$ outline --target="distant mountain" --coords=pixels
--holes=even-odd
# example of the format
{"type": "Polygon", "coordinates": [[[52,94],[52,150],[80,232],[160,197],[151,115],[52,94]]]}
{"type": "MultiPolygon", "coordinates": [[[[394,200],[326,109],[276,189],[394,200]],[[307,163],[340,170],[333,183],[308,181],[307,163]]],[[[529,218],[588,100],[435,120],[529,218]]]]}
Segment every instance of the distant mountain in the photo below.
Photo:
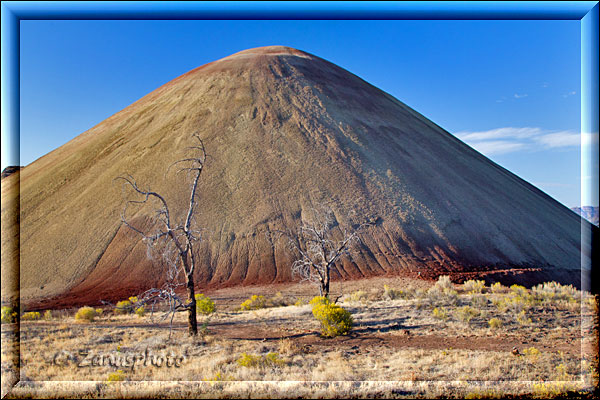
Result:
{"type": "Polygon", "coordinates": [[[572,210],[586,219],[597,226],[599,225],[599,207],[588,206],[585,206],[581,207],[574,207],[570,209],[572,210]]]}

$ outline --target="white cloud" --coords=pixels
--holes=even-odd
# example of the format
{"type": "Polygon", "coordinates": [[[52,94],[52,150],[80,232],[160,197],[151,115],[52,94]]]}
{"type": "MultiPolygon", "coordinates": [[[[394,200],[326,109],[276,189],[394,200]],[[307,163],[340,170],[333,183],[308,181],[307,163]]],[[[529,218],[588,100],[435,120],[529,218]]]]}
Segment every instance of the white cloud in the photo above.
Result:
{"type": "Polygon", "coordinates": [[[576,94],[576,91],[571,91],[566,94],[563,94],[564,99],[565,98],[576,94]]]}
{"type": "Polygon", "coordinates": [[[514,96],[514,98],[519,99],[519,98],[523,98],[528,96],[528,94],[519,94],[515,93],[514,96]]]}
{"type": "Polygon", "coordinates": [[[454,134],[459,138],[482,153],[488,155],[501,154],[520,151],[533,151],[537,150],[562,148],[593,144],[598,143],[598,134],[581,134],[570,130],[560,131],[551,131],[536,127],[504,127],[485,131],[464,131],[454,134]]]}
{"type": "Polygon", "coordinates": [[[470,145],[481,153],[487,155],[492,155],[508,153],[517,151],[523,149],[524,144],[515,142],[505,141],[489,141],[477,142],[470,145]]]}
{"type": "Polygon", "coordinates": [[[534,140],[540,144],[548,148],[568,147],[573,146],[581,146],[581,134],[570,131],[561,131],[559,132],[549,133],[535,137],[534,140]]]}
{"type": "Polygon", "coordinates": [[[526,138],[541,134],[542,132],[541,128],[523,127],[519,128],[511,127],[505,127],[485,131],[469,132],[460,132],[456,133],[456,136],[465,141],[495,139],[518,138],[526,138]]]}

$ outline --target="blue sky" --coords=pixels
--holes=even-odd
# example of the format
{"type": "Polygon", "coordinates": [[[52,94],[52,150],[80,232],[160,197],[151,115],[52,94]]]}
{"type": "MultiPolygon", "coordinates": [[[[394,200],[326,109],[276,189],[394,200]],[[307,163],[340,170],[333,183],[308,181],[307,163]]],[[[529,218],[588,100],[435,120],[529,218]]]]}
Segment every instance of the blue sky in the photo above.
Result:
{"type": "MultiPolygon", "coordinates": [[[[248,48],[280,44],[307,51],[337,64],[396,97],[498,163],[541,189],[569,207],[580,205],[580,141],[590,141],[589,135],[580,135],[580,21],[40,21],[26,20],[20,26],[21,165],[26,165],[66,142],[170,80],[198,66],[248,48]]],[[[3,153],[2,168],[8,163],[3,153]]]]}

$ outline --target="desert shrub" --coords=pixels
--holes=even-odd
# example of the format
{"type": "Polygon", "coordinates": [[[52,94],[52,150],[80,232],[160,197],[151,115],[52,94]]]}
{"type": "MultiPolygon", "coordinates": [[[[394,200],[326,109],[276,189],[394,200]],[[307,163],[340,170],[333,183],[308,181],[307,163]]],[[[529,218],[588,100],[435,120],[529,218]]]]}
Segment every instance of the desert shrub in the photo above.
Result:
{"type": "Polygon", "coordinates": [[[384,291],[382,295],[382,299],[386,300],[405,299],[409,299],[415,297],[414,289],[410,288],[404,290],[391,288],[387,285],[384,285],[384,291]]]}
{"type": "Polygon", "coordinates": [[[303,300],[299,298],[298,298],[296,302],[293,304],[296,306],[302,306],[306,304],[307,303],[303,300]]]}
{"type": "Polygon", "coordinates": [[[309,304],[314,307],[317,305],[327,304],[331,304],[330,300],[326,297],[321,296],[317,296],[310,300],[309,304]]]}
{"type": "Polygon", "coordinates": [[[116,372],[110,373],[109,373],[107,381],[109,382],[113,382],[124,381],[125,379],[124,371],[122,370],[117,370],[116,372]]]}
{"type": "Polygon", "coordinates": [[[570,382],[563,382],[557,381],[555,382],[546,382],[534,383],[532,387],[532,392],[531,394],[532,398],[547,399],[569,397],[565,396],[567,392],[571,391],[575,391],[577,388],[570,382]]]}
{"type": "Polygon", "coordinates": [[[384,285],[384,291],[381,297],[385,300],[394,300],[400,298],[401,295],[400,290],[391,288],[387,285],[384,285]]]}
{"type": "Polygon", "coordinates": [[[18,313],[14,311],[12,307],[6,306],[2,306],[1,309],[1,323],[12,323],[16,321],[16,316],[17,318],[18,313]]]}
{"type": "Polygon", "coordinates": [[[477,310],[469,306],[465,306],[458,308],[456,311],[456,318],[463,322],[469,322],[475,317],[479,316],[480,312],[477,310]]]}
{"type": "Polygon", "coordinates": [[[437,307],[433,309],[433,317],[437,319],[444,320],[444,321],[448,319],[448,315],[446,310],[443,308],[437,308],[437,307]]]}
{"type": "Polygon", "coordinates": [[[263,356],[244,353],[236,361],[239,366],[246,367],[270,367],[277,366],[285,364],[284,360],[280,359],[278,353],[270,352],[263,356]]]}
{"type": "Polygon", "coordinates": [[[493,301],[493,304],[502,312],[512,312],[515,316],[524,311],[528,311],[530,308],[539,303],[529,291],[525,287],[518,285],[512,285],[510,288],[510,293],[500,298],[493,301]]]}
{"type": "Polygon", "coordinates": [[[349,299],[350,302],[366,302],[368,299],[367,293],[362,290],[358,290],[350,294],[349,299]]]}
{"type": "Polygon", "coordinates": [[[516,284],[514,284],[510,286],[510,291],[515,295],[519,296],[524,297],[528,295],[528,291],[524,286],[516,284]]]}
{"type": "Polygon", "coordinates": [[[206,378],[203,378],[203,381],[212,382],[226,381],[230,381],[234,380],[234,377],[230,375],[223,375],[219,370],[214,376],[206,378]]]}
{"type": "Polygon", "coordinates": [[[267,303],[265,297],[261,295],[260,296],[256,295],[253,295],[253,296],[245,301],[240,305],[240,309],[243,310],[248,310],[261,309],[267,307],[267,303]]]}
{"type": "Polygon", "coordinates": [[[101,308],[96,308],[95,311],[97,315],[97,316],[101,316],[102,315],[104,310],[101,308]]]}
{"type": "Polygon", "coordinates": [[[532,322],[531,318],[528,318],[526,313],[525,310],[522,310],[516,317],[517,322],[521,325],[530,325],[533,323],[532,322]]]}
{"type": "Polygon", "coordinates": [[[500,319],[496,318],[491,318],[488,322],[489,327],[493,329],[497,329],[501,327],[502,326],[502,322],[500,319]]]}
{"type": "Polygon", "coordinates": [[[525,297],[512,295],[509,295],[495,302],[495,304],[501,312],[511,312],[515,315],[517,315],[524,311],[528,311],[533,305],[533,299],[529,296],[525,297]]]}
{"type": "Polygon", "coordinates": [[[94,308],[85,306],[86,307],[81,307],[77,312],[75,316],[75,319],[81,321],[85,321],[92,322],[97,315],[96,311],[94,308]]]}
{"type": "Polygon", "coordinates": [[[216,307],[214,301],[207,296],[203,294],[195,294],[196,306],[196,310],[198,314],[209,315],[216,311],[216,307]]]}
{"type": "Polygon", "coordinates": [[[534,362],[537,361],[537,360],[541,353],[537,348],[533,347],[528,347],[530,348],[526,348],[523,350],[523,354],[529,358],[531,358],[534,362]]]}
{"type": "Polygon", "coordinates": [[[314,316],[321,324],[322,335],[328,337],[333,337],[348,334],[351,330],[354,322],[351,313],[336,304],[326,303],[321,304],[315,304],[312,311],[314,316]]]}
{"type": "Polygon", "coordinates": [[[146,312],[144,305],[139,307],[135,309],[135,314],[140,318],[145,316],[146,312]]]}
{"type": "Polygon", "coordinates": [[[264,364],[270,366],[275,366],[282,365],[286,362],[280,358],[279,359],[279,354],[274,352],[270,352],[264,356],[264,364]]]}
{"type": "Polygon", "coordinates": [[[458,294],[456,290],[454,290],[452,284],[448,285],[449,279],[447,276],[442,276],[427,292],[427,297],[431,302],[435,303],[456,304],[458,301],[458,294]]]}
{"type": "Polygon", "coordinates": [[[490,288],[491,292],[495,294],[506,293],[508,290],[508,288],[500,283],[501,282],[496,282],[490,286],[490,288]]]}
{"type": "Polygon", "coordinates": [[[46,320],[51,320],[52,318],[52,311],[50,310],[46,310],[43,315],[43,318],[46,320]]]}
{"type": "Polygon", "coordinates": [[[532,288],[532,292],[535,298],[540,302],[556,303],[556,305],[561,305],[562,302],[571,303],[576,303],[579,301],[581,294],[576,288],[571,285],[562,285],[556,282],[546,282],[532,288]]]}
{"type": "Polygon", "coordinates": [[[124,300],[117,302],[116,307],[114,310],[114,314],[120,315],[127,314],[133,311],[132,305],[130,300],[124,300]]]}
{"type": "Polygon", "coordinates": [[[436,286],[443,290],[448,289],[448,290],[452,289],[453,291],[454,287],[449,276],[440,276],[439,275],[438,280],[435,284],[435,286],[436,286]]]}
{"type": "Polygon", "coordinates": [[[38,312],[25,312],[21,317],[22,320],[38,320],[41,318],[41,314],[38,312]]]}
{"type": "Polygon", "coordinates": [[[473,295],[471,298],[471,305],[477,308],[483,308],[487,306],[488,302],[488,301],[485,295],[477,294],[479,295],[473,295]]]}
{"type": "Polygon", "coordinates": [[[268,306],[275,307],[284,307],[290,305],[290,301],[285,298],[282,294],[281,292],[277,292],[275,295],[268,300],[268,306]]]}
{"type": "Polygon", "coordinates": [[[299,346],[292,340],[288,338],[281,338],[279,341],[279,353],[287,355],[292,355],[297,354],[300,350],[299,346]]]}
{"type": "Polygon", "coordinates": [[[237,364],[243,367],[253,367],[258,366],[260,365],[261,357],[257,355],[248,354],[244,352],[237,360],[237,364]]]}
{"type": "Polygon", "coordinates": [[[483,290],[485,286],[485,281],[481,280],[467,280],[467,281],[463,283],[463,289],[467,292],[472,294],[481,293],[482,293],[483,290]]]}

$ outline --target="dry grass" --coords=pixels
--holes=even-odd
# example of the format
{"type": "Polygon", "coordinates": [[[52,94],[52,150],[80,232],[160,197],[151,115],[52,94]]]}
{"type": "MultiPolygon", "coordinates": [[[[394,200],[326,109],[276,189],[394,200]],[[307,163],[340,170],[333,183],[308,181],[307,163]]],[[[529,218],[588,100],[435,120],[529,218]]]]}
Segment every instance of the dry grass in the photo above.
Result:
{"type": "MultiPolygon", "coordinates": [[[[158,390],[162,397],[191,397],[194,390],[202,390],[201,394],[225,397],[247,397],[248,393],[269,397],[285,397],[292,393],[301,397],[358,396],[399,397],[477,397],[508,393],[547,396],[571,390],[589,390],[598,379],[591,353],[576,352],[582,331],[584,346],[598,346],[588,338],[594,328],[592,302],[585,297],[582,302],[575,296],[578,309],[569,303],[544,301],[530,307],[527,312],[532,323],[521,325],[512,314],[501,312],[494,302],[511,293],[459,294],[456,304],[430,302],[419,309],[415,304],[428,299],[428,291],[421,291],[421,298],[386,300],[370,300],[362,295],[341,304],[353,314],[356,324],[351,336],[324,340],[318,336],[319,323],[313,318],[310,305],[275,307],[249,311],[218,311],[212,318],[206,335],[191,339],[185,333],[185,314],[177,315],[175,331],[170,341],[168,326],[153,324],[149,318],[107,313],[90,323],[77,323],[73,315],[51,320],[21,322],[21,359],[20,382],[10,393],[15,396],[36,395],[48,390],[65,395],[71,390],[90,397],[124,396],[130,393],[158,390]],[[164,357],[161,367],[141,362],[131,366],[115,365],[83,365],[85,360],[99,364],[101,354],[108,359],[149,354],[164,357]],[[476,310],[478,314],[467,322],[456,317],[457,311],[465,307],[476,310]],[[435,318],[432,307],[444,308],[448,318],[435,318]],[[187,383],[178,392],[169,384],[170,380],[187,383]],[[78,384],[82,381],[97,382],[88,386],[70,386],[68,380],[78,384]],[[521,356],[510,354],[514,342],[519,346],[521,356]],[[503,323],[493,328],[487,323],[493,317],[503,323]],[[146,381],[160,381],[154,389],[147,386],[146,381]],[[475,300],[476,296],[483,296],[488,301],[475,300]],[[239,363],[244,356],[247,362],[239,363]]],[[[10,371],[10,346],[5,346],[9,325],[3,324],[2,382],[10,371]]],[[[282,292],[281,297],[296,299],[298,294],[282,292]]]]}

